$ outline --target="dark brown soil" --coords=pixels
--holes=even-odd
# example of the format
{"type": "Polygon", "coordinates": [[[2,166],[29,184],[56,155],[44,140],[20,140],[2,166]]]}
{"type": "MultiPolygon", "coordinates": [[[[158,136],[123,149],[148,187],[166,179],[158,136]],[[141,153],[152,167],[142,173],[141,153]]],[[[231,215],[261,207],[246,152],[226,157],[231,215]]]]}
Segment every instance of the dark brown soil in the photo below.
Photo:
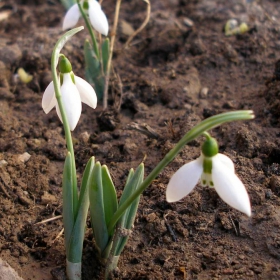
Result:
{"type": "MultiPolygon", "coordinates": [[[[88,159],[92,156],[109,167],[119,195],[130,167],[135,168],[144,159],[147,174],[187,131],[201,120],[214,114],[237,109],[253,109],[257,118],[253,121],[233,123],[215,129],[210,133],[218,139],[220,150],[235,162],[237,173],[244,183],[250,196],[253,215],[249,218],[226,205],[213,190],[198,186],[188,197],[177,203],[170,204],[165,201],[165,189],[170,177],[182,164],[199,156],[202,139],[192,141],[143,194],[131,238],[120,259],[117,279],[280,279],[280,99],[280,1],[218,0],[151,0],[152,13],[148,26],[133,41],[129,49],[123,49],[126,38],[124,30],[119,30],[113,62],[114,70],[109,91],[109,111],[103,112],[101,101],[95,111],[85,106],[79,123],[73,134],[79,178],[88,159]],[[226,37],[223,30],[225,23],[232,17],[249,25],[250,29],[246,34],[226,37]],[[158,137],[148,136],[131,128],[132,123],[147,124],[158,137]],[[120,76],[123,86],[121,94],[116,73],[120,76]]],[[[58,1],[5,0],[0,3],[0,14],[9,15],[0,21],[0,250],[0,257],[5,260],[25,279],[64,279],[65,260],[63,236],[59,235],[63,227],[61,219],[41,224],[36,223],[61,214],[61,177],[66,150],[62,126],[54,110],[46,116],[41,107],[42,94],[50,80],[50,60],[52,48],[62,32],[61,27],[64,10],[58,1]],[[15,75],[20,66],[35,77],[29,84],[23,84],[15,75]],[[23,153],[31,155],[29,160],[22,160],[23,153]]],[[[83,279],[102,279],[102,267],[95,250],[89,221],[84,244],[83,279]]],[[[88,34],[84,30],[65,46],[63,51],[72,62],[75,74],[84,77],[83,43],[88,34]]],[[[145,18],[146,3],[142,1],[123,0],[120,17],[136,29],[145,18]]],[[[115,0],[103,0],[103,6],[112,26],[115,0]]]]}

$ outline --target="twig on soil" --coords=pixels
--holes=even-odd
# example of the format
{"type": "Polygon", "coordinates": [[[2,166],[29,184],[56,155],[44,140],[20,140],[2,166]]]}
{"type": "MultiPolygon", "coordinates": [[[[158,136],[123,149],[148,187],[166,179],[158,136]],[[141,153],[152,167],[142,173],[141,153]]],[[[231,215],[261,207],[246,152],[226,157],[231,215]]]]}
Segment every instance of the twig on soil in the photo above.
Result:
{"type": "Polygon", "coordinates": [[[235,232],[238,237],[239,235],[239,231],[238,231],[232,218],[231,219],[231,215],[229,213],[229,217],[234,229],[235,229],[235,232]]]}
{"type": "Polygon", "coordinates": [[[62,218],[62,215],[58,215],[58,216],[53,217],[42,221],[40,222],[35,223],[34,225],[38,225],[46,223],[52,221],[62,218]]]}
{"type": "Polygon", "coordinates": [[[172,228],[168,222],[166,218],[166,216],[169,214],[167,214],[163,216],[166,226],[174,242],[177,242],[177,238],[172,228]]]}
{"type": "Polygon", "coordinates": [[[127,129],[131,130],[135,130],[140,132],[146,135],[151,138],[156,139],[160,138],[159,137],[159,134],[153,129],[148,125],[146,123],[140,124],[134,123],[132,123],[127,126],[127,129]]]}
{"type": "Polygon", "coordinates": [[[118,23],[121,0],[117,0],[115,11],[114,23],[113,26],[111,34],[111,39],[109,56],[108,60],[107,71],[105,78],[105,87],[103,97],[103,108],[104,110],[107,109],[108,103],[108,91],[110,75],[110,72],[112,61],[114,46],[118,23]]]}
{"type": "Polygon", "coordinates": [[[143,30],[148,23],[150,19],[151,9],[150,1],[148,0],[142,0],[147,3],[147,14],[145,19],[141,26],[132,34],[130,36],[126,42],[124,47],[125,49],[129,47],[131,42],[135,36],[143,30]]]}
{"type": "Polygon", "coordinates": [[[64,231],[64,228],[63,228],[52,242],[51,244],[54,244],[55,241],[60,238],[64,231]]]}

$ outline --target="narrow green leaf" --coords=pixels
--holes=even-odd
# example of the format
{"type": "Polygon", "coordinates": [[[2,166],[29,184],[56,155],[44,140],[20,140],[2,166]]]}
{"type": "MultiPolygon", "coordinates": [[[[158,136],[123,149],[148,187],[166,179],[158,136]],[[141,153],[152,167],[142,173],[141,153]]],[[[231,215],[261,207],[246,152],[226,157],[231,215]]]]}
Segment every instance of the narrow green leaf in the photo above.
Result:
{"type": "Polygon", "coordinates": [[[72,179],[73,174],[72,161],[70,152],[68,152],[68,153],[65,160],[64,166],[63,177],[62,185],[63,207],[63,214],[62,212],[63,218],[64,230],[65,242],[66,252],[67,254],[67,250],[70,240],[72,231],[74,223],[74,219],[73,198],[73,184],[72,186],[73,178],[72,179]]]}
{"type": "Polygon", "coordinates": [[[131,168],[129,172],[125,186],[119,202],[119,206],[120,205],[127,199],[128,196],[129,198],[130,190],[130,186],[132,182],[133,177],[135,173],[133,168],[131,168]]]}
{"type": "Polygon", "coordinates": [[[85,169],[83,174],[81,186],[79,198],[78,208],[80,208],[82,206],[84,199],[84,197],[89,197],[88,190],[89,192],[89,186],[91,182],[91,178],[94,166],[95,166],[95,158],[93,157],[91,157],[88,162],[85,169]]]}
{"type": "Polygon", "coordinates": [[[86,40],[84,46],[85,66],[85,72],[86,78],[89,83],[94,84],[94,86],[97,96],[99,100],[102,99],[103,94],[105,85],[105,78],[102,71],[100,62],[98,59],[98,57],[93,50],[91,45],[90,45],[89,41],[86,40]]]}
{"type": "Polygon", "coordinates": [[[100,64],[98,57],[94,51],[89,41],[87,40],[86,39],[84,45],[84,49],[85,61],[86,67],[90,67],[91,68],[93,72],[99,72],[100,64]]]}
{"type": "Polygon", "coordinates": [[[106,73],[107,71],[108,62],[109,58],[110,48],[110,43],[109,38],[106,38],[103,43],[102,46],[102,56],[103,72],[106,73]]]}
{"type": "Polygon", "coordinates": [[[79,197],[78,206],[78,211],[76,220],[72,229],[71,236],[67,249],[68,254],[67,255],[67,260],[73,263],[81,262],[82,256],[82,252],[84,236],[86,221],[89,205],[89,197],[88,192],[90,184],[90,176],[93,170],[95,162],[94,157],[92,157],[87,164],[83,175],[81,189],[79,197]]]}
{"type": "Polygon", "coordinates": [[[103,198],[103,192],[102,177],[101,166],[99,162],[97,162],[94,167],[91,177],[91,182],[89,190],[90,208],[91,222],[95,239],[96,244],[99,249],[101,256],[109,241],[109,237],[107,229],[106,222],[104,207],[103,198]]]}
{"type": "MultiPolygon", "coordinates": [[[[129,212],[126,218],[125,227],[127,229],[131,229],[132,226],[134,222],[138,207],[140,198],[140,194],[136,200],[131,204],[129,212]]],[[[144,177],[144,164],[140,164],[138,168],[136,169],[134,177],[135,181],[135,186],[134,190],[138,189],[138,187],[142,184],[144,177]]]]}
{"type": "Polygon", "coordinates": [[[68,40],[74,35],[78,32],[85,28],[82,26],[75,28],[70,30],[63,35],[57,42],[54,48],[52,56],[52,61],[53,59],[54,63],[52,66],[52,72],[55,73],[55,72],[53,72],[56,69],[58,63],[59,57],[60,52],[63,47],[68,40]]]}
{"type": "Polygon", "coordinates": [[[108,169],[106,165],[102,165],[102,176],[103,194],[103,198],[105,215],[106,225],[108,225],[108,224],[118,207],[117,195],[116,194],[115,188],[108,169]]]}
{"type": "Polygon", "coordinates": [[[122,204],[138,187],[140,181],[143,180],[144,172],[144,166],[142,162],[137,168],[132,177],[129,176],[121,197],[120,200],[119,205],[123,205],[122,204]]]}
{"type": "MultiPolygon", "coordinates": [[[[144,177],[144,164],[140,164],[133,175],[133,176],[128,178],[126,186],[125,186],[123,194],[120,200],[120,205],[124,202],[126,198],[136,191],[143,181],[144,177]]],[[[134,222],[138,207],[140,198],[140,196],[138,196],[133,202],[126,210],[123,215],[120,219],[117,225],[117,228],[130,230],[134,222]]],[[[112,246],[115,248],[114,253],[115,256],[119,256],[128,240],[129,236],[128,235],[126,236],[120,236],[117,241],[116,239],[117,244],[112,246]]]]}

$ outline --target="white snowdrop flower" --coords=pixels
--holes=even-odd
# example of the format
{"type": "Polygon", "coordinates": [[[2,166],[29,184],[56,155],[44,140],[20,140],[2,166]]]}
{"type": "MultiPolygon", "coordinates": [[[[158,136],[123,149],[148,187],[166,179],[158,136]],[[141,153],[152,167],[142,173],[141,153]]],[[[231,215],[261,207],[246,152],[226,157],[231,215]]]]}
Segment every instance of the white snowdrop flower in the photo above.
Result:
{"type": "MultiPolygon", "coordinates": [[[[81,102],[82,102],[95,109],[97,105],[97,97],[95,92],[91,85],[81,78],[74,75],[71,65],[68,59],[63,56],[59,64],[60,72],[61,96],[64,108],[69,125],[72,132],[75,128],[81,115],[82,107],[81,102]]],[[[61,111],[60,111],[55,94],[54,85],[52,81],[46,89],[43,95],[42,102],[42,108],[47,115],[55,106],[58,115],[62,123],[61,111]]]]}
{"type": "MultiPolygon", "coordinates": [[[[104,13],[101,8],[101,5],[95,0],[90,0],[84,1],[86,0],[82,1],[81,0],[81,5],[89,17],[89,19],[94,29],[105,36],[107,36],[109,28],[108,21],[105,14],[104,13]]],[[[77,24],[79,19],[81,15],[78,5],[79,4],[74,4],[67,12],[64,18],[63,25],[63,30],[65,30],[73,27],[77,24]]]]}
{"type": "Polygon", "coordinates": [[[222,154],[218,153],[218,145],[215,139],[211,137],[208,138],[202,146],[202,153],[199,158],[184,165],[172,176],[166,191],[166,198],[168,202],[174,202],[180,200],[191,192],[200,179],[203,186],[214,187],[218,194],[227,204],[249,216],[251,215],[251,207],[248,194],[242,182],[236,175],[234,169],[234,164],[230,158],[222,154]]]}

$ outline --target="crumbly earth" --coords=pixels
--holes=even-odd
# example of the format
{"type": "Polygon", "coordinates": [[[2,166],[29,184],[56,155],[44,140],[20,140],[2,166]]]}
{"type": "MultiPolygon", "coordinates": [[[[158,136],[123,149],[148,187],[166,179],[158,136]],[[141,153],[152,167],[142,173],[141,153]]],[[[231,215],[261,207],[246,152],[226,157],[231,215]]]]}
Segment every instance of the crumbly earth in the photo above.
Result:
{"type": "MultiPolygon", "coordinates": [[[[202,138],[192,141],[143,193],[132,234],[120,260],[115,279],[280,279],[280,140],[280,61],[280,1],[274,0],[259,1],[249,0],[151,0],[151,18],[145,29],[134,38],[129,48],[123,49],[131,28],[137,29],[146,17],[146,3],[142,1],[123,0],[120,13],[121,24],[118,30],[109,91],[109,109],[104,112],[100,101],[96,111],[84,106],[80,122],[73,133],[79,181],[87,160],[92,156],[110,169],[118,194],[121,194],[129,169],[144,161],[146,176],[184,134],[201,120],[218,113],[240,109],[253,109],[257,118],[253,121],[230,123],[214,129],[211,134],[217,138],[221,151],[234,161],[237,173],[247,188],[252,203],[252,217],[249,218],[225,204],[212,189],[198,187],[180,202],[170,204],[165,201],[165,189],[171,175],[183,164],[199,156],[202,138]],[[249,24],[249,32],[226,37],[224,31],[225,23],[231,19],[249,24]],[[149,135],[131,127],[136,123],[153,131],[149,135]]],[[[0,256],[26,280],[65,279],[65,258],[61,218],[38,225],[41,221],[59,216],[62,212],[61,179],[66,150],[62,126],[54,110],[46,116],[41,107],[42,93],[51,80],[50,63],[52,48],[62,32],[61,25],[65,10],[57,0],[4,0],[0,4],[0,256]],[[24,84],[18,79],[17,70],[21,67],[34,77],[30,83],[24,84]]],[[[93,244],[91,226],[88,220],[84,245],[83,266],[83,279],[102,279],[102,265],[93,244]]],[[[83,41],[89,36],[84,30],[67,43],[63,51],[71,61],[76,75],[84,77],[83,41]]],[[[112,26],[116,0],[103,0],[103,8],[112,26]]]]}

